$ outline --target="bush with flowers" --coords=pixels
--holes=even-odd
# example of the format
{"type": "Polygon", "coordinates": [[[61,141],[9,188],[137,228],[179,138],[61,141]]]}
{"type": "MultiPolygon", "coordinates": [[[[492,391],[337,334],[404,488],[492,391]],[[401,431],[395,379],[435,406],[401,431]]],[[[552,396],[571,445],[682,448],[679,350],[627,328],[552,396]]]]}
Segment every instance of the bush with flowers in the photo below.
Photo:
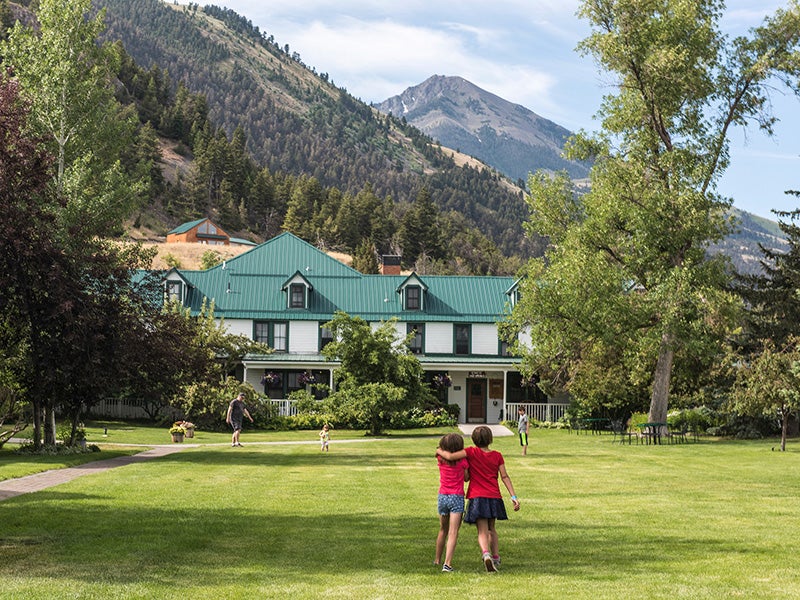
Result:
{"type": "Polygon", "coordinates": [[[273,371],[265,371],[265,372],[260,381],[262,386],[271,387],[276,385],[280,383],[281,379],[279,374],[273,371]]]}
{"type": "Polygon", "coordinates": [[[316,383],[316,379],[314,375],[308,372],[302,372],[298,377],[298,383],[303,386],[308,385],[312,385],[316,383]]]}
{"type": "Polygon", "coordinates": [[[449,387],[452,385],[452,381],[451,377],[447,374],[438,374],[433,376],[432,380],[433,386],[439,389],[449,387]]]}

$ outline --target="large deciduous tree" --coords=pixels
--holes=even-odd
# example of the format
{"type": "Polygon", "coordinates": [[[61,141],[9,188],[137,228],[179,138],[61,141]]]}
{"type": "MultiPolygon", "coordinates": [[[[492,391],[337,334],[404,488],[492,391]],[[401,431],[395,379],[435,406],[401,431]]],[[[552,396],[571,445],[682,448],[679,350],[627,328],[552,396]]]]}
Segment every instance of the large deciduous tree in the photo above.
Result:
{"type": "Polygon", "coordinates": [[[433,400],[430,389],[423,381],[423,370],[417,358],[408,351],[408,338],[400,340],[395,321],[386,322],[374,329],[365,320],[338,312],[325,326],[333,333],[334,340],[325,346],[322,353],[330,360],[340,360],[341,366],[334,372],[338,382],[337,391],[326,400],[326,404],[341,421],[357,427],[365,427],[374,435],[381,433],[396,413],[417,406],[422,406],[433,400]]]}
{"type": "Polygon", "coordinates": [[[800,339],[791,336],[782,347],[776,347],[769,341],[764,342],[763,348],[749,360],[740,364],[736,370],[736,381],[729,402],[731,408],[738,413],[754,417],[768,416],[778,419],[781,425],[781,436],[780,449],[785,452],[790,417],[800,411],[800,339]]]}
{"type": "Polygon", "coordinates": [[[517,327],[530,327],[533,345],[524,355],[523,370],[536,371],[568,390],[582,380],[581,376],[607,364],[619,374],[621,387],[650,391],[649,416],[652,421],[665,422],[674,373],[683,374],[690,390],[692,378],[709,366],[718,352],[720,340],[736,325],[737,301],[726,289],[727,271],[721,259],[708,257],[707,247],[730,231],[729,201],[716,193],[716,183],[728,164],[728,137],[731,127],[754,121],[771,134],[769,90],[779,77],[796,92],[798,67],[797,50],[800,39],[800,14],[796,2],[767,19],[747,36],[731,40],[720,33],[718,23],[725,6],[720,0],[585,0],[579,12],[592,26],[592,33],[580,45],[612,79],[615,92],[606,96],[600,109],[601,130],[597,135],[578,134],[567,148],[571,158],[594,160],[590,190],[580,197],[564,174],[554,177],[540,173],[530,178],[530,232],[551,236],[546,260],[532,262],[514,316],[517,327]]]}
{"type": "Polygon", "coordinates": [[[41,0],[36,15],[39,27],[33,28],[17,22],[6,40],[0,46],[3,61],[12,68],[21,85],[22,92],[31,104],[29,126],[42,140],[55,158],[54,181],[57,195],[67,201],[59,216],[71,238],[107,234],[115,229],[136,205],[145,188],[141,181],[141,173],[127,173],[120,159],[123,152],[132,145],[137,118],[131,109],[123,109],[114,98],[114,75],[119,58],[112,47],[98,45],[98,36],[103,28],[103,11],[95,12],[90,0],[41,0]]]}

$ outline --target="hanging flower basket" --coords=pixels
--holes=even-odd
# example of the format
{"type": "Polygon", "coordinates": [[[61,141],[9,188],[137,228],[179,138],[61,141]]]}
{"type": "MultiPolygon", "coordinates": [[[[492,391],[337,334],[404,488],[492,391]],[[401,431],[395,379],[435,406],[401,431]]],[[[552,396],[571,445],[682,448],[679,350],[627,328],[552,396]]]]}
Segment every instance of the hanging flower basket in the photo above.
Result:
{"type": "Polygon", "coordinates": [[[452,384],[452,380],[450,376],[446,374],[438,374],[433,377],[432,381],[435,388],[441,389],[450,387],[452,384]]]}
{"type": "Polygon", "coordinates": [[[281,381],[280,376],[278,373],[271,371],[265,371],[265,372],[261,379],[261,385],[266,387],[270,387],[278,385],[281,381]]]}
{"type": "Polygon", "coordinates": [[[307,372],[303,372],[298,377],[298,383],[303,386],[308,385],[312,385],[316,383],[316,379],[313,374],[307,372]]]}

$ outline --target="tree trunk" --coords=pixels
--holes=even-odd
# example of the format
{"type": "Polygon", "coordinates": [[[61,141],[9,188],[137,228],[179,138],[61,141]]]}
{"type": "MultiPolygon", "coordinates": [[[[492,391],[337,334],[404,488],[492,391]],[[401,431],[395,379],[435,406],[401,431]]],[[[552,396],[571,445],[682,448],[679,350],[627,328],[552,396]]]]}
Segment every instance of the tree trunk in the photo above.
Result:
{"type": "Polygon", "coordinates": [[[672,345],[675,336],[669,333],[663,333],[655,370],[651,400],[648,418],[650,422],[666,422],[668,407],[671,373],[674,357],[674,351],[672,345]]]}
{"type": "Polygon", "coordinates": [[[44,445],[56,445],[56,429],[55,410],[53,406],[48,406],[45,408],[44,431],[44,445]]]}
{"type": "Polygon", "coordinates": [[[788,410],[782,410],[782,428],[781,441],[780,448],[783,453],[786,449],[786,441],[788,429],[789,419],[789,414],[790,414],[788,410]]]}
{"type": "Polygon", "coordinates": [[[42,442],[42,402],[36,398],[33,401],[33,447],[37,450],[41,448],[42,442]]]}

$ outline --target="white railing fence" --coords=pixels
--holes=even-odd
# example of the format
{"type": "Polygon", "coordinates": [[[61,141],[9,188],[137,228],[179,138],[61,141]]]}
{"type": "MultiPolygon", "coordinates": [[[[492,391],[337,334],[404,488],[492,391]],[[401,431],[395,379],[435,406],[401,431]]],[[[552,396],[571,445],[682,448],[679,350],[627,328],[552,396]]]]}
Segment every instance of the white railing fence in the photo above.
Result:
{"type": "Polygon", "coordinates": [[[558,422],[565,414],[570,405],[567,403],[506,403],[507,413],[506,419],[511,420],[516,420],[518,416],[518,411],[519,407],[523,407],[530,420],[534,420],[542,422],[558,422]]]}
{"type": "Polygon", "coordinates": [[[265,404],[271,404],[274,414],[281,416],[295,416],[298,412],[296,407],[289,399],[274,399],[266,398],[258,401],[265,404]]]}
{"type": "MultiPolygon", "coordinates": [[[[523,406],[530,419],[543,422],[556,422],[563,417],[570,404],[563,403],[507,403],[505,419],[516,420],[518,408],[523,406]]],[[[141,401],[108,399],[95,404],[89,411],[90,415],[116,418],[143,419],[149,418],[148,414],[144,409],[141,401]]],[[[280,416],[292,416],[297,414],[297,409],[289,399],[274,399],[264,398],[259,401],[265,404],[270,404],[274,413],[280,416]]],[[[176,418],[182,418],[180,412],[173,408],[166,407],[161,411],[161,415],[172,416],[176,418]]]]}

